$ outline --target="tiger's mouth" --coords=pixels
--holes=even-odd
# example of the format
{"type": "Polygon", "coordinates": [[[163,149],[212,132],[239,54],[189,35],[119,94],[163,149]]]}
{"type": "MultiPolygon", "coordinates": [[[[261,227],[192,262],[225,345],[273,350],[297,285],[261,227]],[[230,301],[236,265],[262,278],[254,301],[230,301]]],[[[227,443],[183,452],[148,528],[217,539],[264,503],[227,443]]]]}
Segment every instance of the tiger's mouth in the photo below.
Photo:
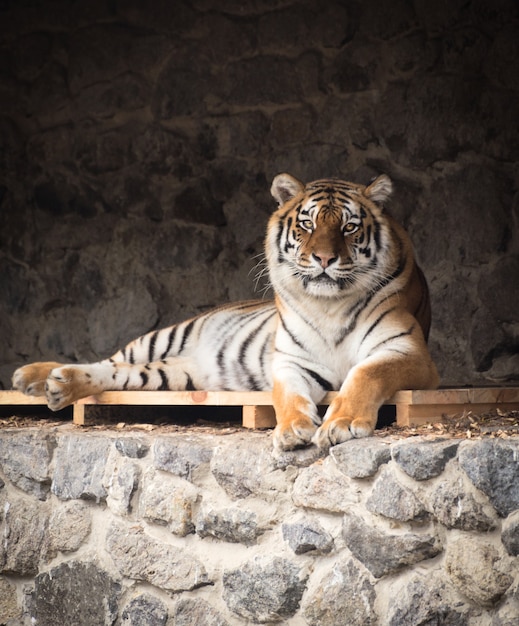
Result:
{"type": "Polygon", "coordinates": [[[331,277],[325,272],[323,272],[316,276],[303,276],[303,282],[304,288],[311,293],[320,294],[322,295],[327,294],[336,293],[342,289],[341,281],[331,277]]]}

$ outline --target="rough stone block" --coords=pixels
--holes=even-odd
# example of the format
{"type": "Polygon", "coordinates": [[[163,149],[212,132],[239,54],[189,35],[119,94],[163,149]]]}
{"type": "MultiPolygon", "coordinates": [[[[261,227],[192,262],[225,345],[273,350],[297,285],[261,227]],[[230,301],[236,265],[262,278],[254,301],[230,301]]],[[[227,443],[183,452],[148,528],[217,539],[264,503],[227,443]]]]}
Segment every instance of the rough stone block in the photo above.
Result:
{"type": "Polygon", "coordinates": [[[61,507],[54,508],[51,513],[44,545],[46,560],[51,560],[57,555],[58,551],[65,552],[73,552],[80,547],[90,534],[92,524],[91,513],[87,506],[83,502],[77,501],[65,502],[61,507]]]}
{"type": "Polygon", "coordinates": [[[445,568],[451,579],[460,592],[478,605],[487,606],[495,604],[503,595],[513,582],[513,577],[502,571],[501,561],[502,557],[491,544],[476,540],[472,536],[451,541],[447,546],[445,557],[445,568]]]}
{"type": "Polygon", "coordinates": [[[330,456],[336,463],[339,470],[347,476],[351,478],[366,478],[374,475],[378,470],[381,465],[387,463],[391,458],[391,441],[372,438],[355,439],[333,447],[330,451],[330,456]]]}
{"type": "Polygon", "coordinates": [[[8,622],[8,620],[14,619],[20,617],[22,612],[21,608],[18,604],[15,587],[11,584],[7,578],[0,576],[0,623],[4,624],[8,622]]]}
{"type": "Polygon", "coordinates": [[[322,463],[313,465],[301,471],[295,481],[292,493],[292,499],[295,505],[299,506],[336,512],[345,512],[351,509],[352,505],[357,504],[359,500],[358,490],[349,478],[340,472],[331,464],[322,463]]]}
{"type": "Polygon", "coordinates": [[[110,439],[105,437],[65,434],[58,439],[58,446],[55,452],[55,467],[51,490],[57,497],[63,500],[84,498],[98,501],[105,500],[107,492],[103,484],[104,473],[109,453],[112,443],[110,439]]]}
{"type": "Polygon", "coordinates": [[[509,555],[514,556],[519,556],[519,511],[516,511],[511,514],[503,521],[501,539],[509,555]]]}
{"type": "Polygon", "coordinates": [[[135,437],[122,437],[116,440],[115,445],[116,449],[120,452],[121,455],[131,458],[138,459],[144,458],[147,454],[149,450],[149,442],[135,437]]]}
{"type": "MultiPolygon", "coordinates": [[[[497,516],[493,508],[486,502],[479,502],[475,490],[465,477],[456,472],[444,477],[429,490],[425,491],[422,496],[422,500],[428,511],[445,527],[467,531],[473,531],[486,532],[492,530],[496,527],[497,516]]],[[[479,494],[479,500],[485,498],[479,494]]]]}
{"type": "Polygon", "coordinates": [[[415,519],[422,519],[427,516],[427,512],[423,504],[411,490],[400,483],[395,476],[392,468],[385,467],[375,481],[372,491],[366,502],[366,508],[373,513],[379,514],[389,518],[401,521],[407,521],[415,519]]]}
{"type": "Polygon", "coordinates": [[[505,517],[513,511],[519,509],[519,441],[512,440],[487,439],[475,442],[466,441],[461,444],[458,457],[461,468],[466,472],[473,484],[487,495],[495,509],[501,517],[505,517]]]}
{"type": "Polygon", "coordinates": [[[207,602],[200,598],[193,599],[182,599],[177,602],[172,612],[174,626],[229,626],[228,622],[224,619],[222,615],[207,602]]]}
{"type": "Polygon", "coordinates": [[[418,535],[410,533],[396,535],[383,532],[370,526],[353,514],[346,514],[343,519],[343,537],[346,544],[354,556],[365,565],[370,572],[377,578],[397,571],[402,568],[436,556],[442,550],[435,537],[427,535],[418,535]]]}
{"type": "Polygon", "coordinates": [[[391,452],[393,460],[410,476],[416,480],[426,480],[435,477],[442,473],[447,462],[456,455],[459,442],[455,440],[450,440],[419,438],[410,438],[392,446],[391,452]]]}
{"type": "Polygon", "coordinates": [[[114,623],[118,612],[117,608],[121,590],[119,583],[113,580],[107,573],[91,563],[84,563],[73,561],[59,565],[46,573],[40,574],[36,577],[34,590],[29,601],[29,610],[32,620],[40,626],[55,626],[59,624],[68,624],[76,626],[91,626],[95,624],[110,626],[114,623]]]}
{"type": "Polygon", "coordinates": [[[154,468],[166,471],[191,481],[192,480],[193,472],[204,465],[208,465],[212,457],[213,453],[212,447],[207,440],[195,436],[185,435],[172,437],[157,437],[153,444],[154,468]]]}
{"type": "Polygon", "coordinates": [[[156,472],[152,469],[145,476],[140,498],[140,511],[144,518],[155,523],[167,525],[171,532],[180,536],[184,536],[194,531],[193,508],[199,496],[198,491],[192,484],[183,479],[156,472]]]}
{"type": "Polygon", "coordinates": [[[9,573],[22,576],[28,576],[35,575],[38,571],[39,562],[42,555],[42,548],[47,528],[49,516],[48,509],[44,504],[20,499],[12,499],[6,505],[4,535],[1,548],[5,552],[3,558],[0,550],[0,572],[9,573]]]}
{"type": "Polygon", "coordinates": [[[282,530],[283,538],[288,544],[295,554],[303,554],[309,552],[313,552],[317,554],[327,554],[333,549],[334,543],[332,536],[324,530],[317,520],[304,520],[300,522],[288,523],[282,524],[282,530]]]}
{"type": "Polygon", "coordinates": [[[0,439],[0,465],[5,475],[11,482],[24,491],[42,500],[46,499],[50,489],[50,482],[49,465],[52,459],[52,451],[55,446],[55,440],[53,436],[39,432],[31,432],[17,431],[10,433],[3,433],[0,439]]]}
{"type": "Polygon", "coordinates": [[[365,568],[353,558],[343,558],[337,560],[333,565],[309,591],[302,608],[304,617],[309,626],[338,626],[346,623],[350,626],[375,626],[379,623],[374,608],[376,595],[373,579],[365,568]]]}
{"type": "Polygon", "coordinates": [[[399,588],[397,592],[391,594],[387,619],[387,626],[406,626],[430,625],[468,626],[468,608],[457,595],[454,589],[445,582],[444,577],[435,573],[426,576],[417,573],[411,576],[405,585],[399,588]]]}
{"type": "Polygon", "coordinates": [[[242,618],[249,619],[256,623],[279,622],[294,615],[298,608],[305,589],[307,576],[298,566],[286,559],[268,556],[255,558],[236,569],[224,572],[223,580],[224,588],[223,597],[229,609],[234,613],[242,618]]]}
{"type": "Polygon", "coordinates": [[[212,473],[217,482],[231,498],[240,499],[253,495],[259,495],[268,499],[276,499],[281,492],[285,492],[287,488],[284,473],[276,468],[276,464],[271,452],[271,441],[263,435],[257,437],[247,436],[234,439],[232,443],[227,441],[223,442],[215,448],[211,466],[212,473]]]}
{"type": "Polygon", "coordinates": [[[157,587],[174,592],[191,590],[212,583],[203,564],[197,559],[176,546],[168,545],[144,533],[143,529],[136,526],[125,526],[113,523],[108,531],[106,545],[108,551],[121,575],[135,580],[147,582],[157,587]]]}
{"type": "Polygon", "coordinates": [[[148,593],[144,593],[134,598],[127,604],[122,613],[121,626],[166,626],[168,618],[168,612],[166,607],[163,602],[156,597],[148,593]]]}
{"type": "Polygon", "coordinates": [[[107,496],[106,501],[109,508],[115,513],[123,516],[131,513],[132,507],[131,503],[132,497],[137,488],[140,478],[141,473],[140,469],[133,461],[112,455],[106,467],[103,484],[107,491],[107,496]]]}
{"type": "Polygon", "coordinates": [[[264,531],[258,524],[257,516],[254,512],[235,508],[231,508],[216,510],[203,506],[198,515],[196,525],[196,533],[201,537],[211,536],[221,540],[233,543],[253,544],[264,531]]]}

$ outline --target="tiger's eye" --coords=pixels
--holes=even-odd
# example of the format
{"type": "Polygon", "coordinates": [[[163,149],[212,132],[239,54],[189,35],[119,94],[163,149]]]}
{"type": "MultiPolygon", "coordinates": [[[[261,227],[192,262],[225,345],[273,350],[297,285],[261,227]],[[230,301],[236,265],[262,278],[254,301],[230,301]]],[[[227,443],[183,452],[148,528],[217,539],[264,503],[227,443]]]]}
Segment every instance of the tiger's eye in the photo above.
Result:
{"type": "Polygon", "coordinates": [[[301,220],[299,224],[302,228],[309,231],[313,230],[313,222],[310,220],[301,220]]]}
{"type": "Polygon", "coordinates": [[[343,233],[346,234],[351,234],[358,230],[358,225],[354,223],[351,222],[346,224],[343,228],[343,233]]]}

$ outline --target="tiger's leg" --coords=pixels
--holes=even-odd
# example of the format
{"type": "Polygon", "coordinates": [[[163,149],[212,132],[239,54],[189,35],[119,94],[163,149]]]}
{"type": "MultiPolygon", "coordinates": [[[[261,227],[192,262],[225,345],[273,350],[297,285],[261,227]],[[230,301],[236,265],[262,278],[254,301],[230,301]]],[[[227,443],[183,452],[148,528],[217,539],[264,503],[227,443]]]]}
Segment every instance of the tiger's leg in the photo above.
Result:
{"type": "Polygon", "coordinates": [[[321,422],[321,418],[318,414],[316,405],[325,396],[325,390],[312,380],[303,379],[301,373],[292,368],[288,367],[274,376],[273,391],[273,401],[277,424],[273,434],[273,445],[276,450],[290,450],[310,445],[313,436],[321,422]]]}
{"type": "Polygon", "coordinates": [[[139,364],[133,364],[125,362],[116,362],[109,360],[91,364],[78,364],[64,365],[51,370],[46,381],[46,394],[48,406],[53,410],[58,410],[82,398],[110,390],[180,390],[202,388],[204,384],[203,377],[200,373],[195,359],[190,357],[171,357],[158,362],[139,364]]]}
{"type": "Polygon", "coordinates": [[[375,428],[380,406],[398,390],[405,389],[435,388],[439,383],[437,371],[427,352],[402,355],[385,352],[369,358],[352,368],[336,397],[329,406],[322,424],[313,438],[314,443],[321,448],[327,448],[350,439],[370,436],[375,428]]]}

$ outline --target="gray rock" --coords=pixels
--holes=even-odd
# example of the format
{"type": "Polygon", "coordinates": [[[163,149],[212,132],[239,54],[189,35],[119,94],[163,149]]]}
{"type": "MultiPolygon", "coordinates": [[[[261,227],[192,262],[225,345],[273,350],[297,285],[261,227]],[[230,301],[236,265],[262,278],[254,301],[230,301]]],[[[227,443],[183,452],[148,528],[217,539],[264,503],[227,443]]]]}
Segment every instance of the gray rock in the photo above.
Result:
{"type": "Polygon", "coordinates": [[[494,604],[503,596],[514,580],[512,575],[504,570],[506,566],[497,550],[491,544],[469,537],[463,537],[456,540],[450,541],[446,548],[445,561],[445,568],[453,583],[461,593],[480,606],[489,606],[494,604]]]}
{"type": "Polygon", "coordinates": [[[200,598],[193,599],[182,599],[178,601],[174,607],[172,614],[173,624],[177,626],[229,626],[228,622],[223,618],[221,614],[217,611],[207,602],[200,598]]]}
{"type": "Polygon", "coordinates": [[[377,472],[380,466],[388,462],[391,458],[391,446],[392,440],[386,440],[374,438],[368,438],[364,439],[354,439],[330,448],[330,457],[335,461],[339,470],[347,476],[351,478],[364,478],[372,476],[377,472]]]}
{"type": "Polygon", "coordinates": [[[306,621],[310,626],[342,626],[346,623],[350,626],[374,626],[379,623],[374,608],[376,595],[373,579],[364,567],[354,559],[350,557],[337,559],[332,567],[323,575],[306,597],[303,606],[303,614],[306,621]]]}
{"type": "Polygon", "coordinates": [[[34,591],[30,599],[30,617],[40,626],[55,626],[59,624],[68,624],[76,626],[91,626],[95,624],[110,626],[114,623],[117,616],[117,606],[121,591],[120,585],[115,581],[104,571],[90,563],[82,563],[74,561],[60,565],[45,573],[40,574],[36,577],[34,591]]]}
{"type": "Polygon", "coordinates": [[[327,452],[325,450],[312,445],[305,448],[295,450],[285,451],[272,450],[275,467],[279,469],[285,469],[290,466],[297,467],[306,467],[326,456],[327,452]]]}
{"type": "Polygon", "coordinates": [[[45,539],[45,556],[49,560],[57,556],[58,551],[65,552],[73,552],[81,546],[90,534],[92,522],[91,521],[91,513],[87,506],[82,502],[78,501],[71,501],[53,509],[49,520],[48,529],[45,539]]]}
{"type": "Polygon", "coordinates": [[[501,538],[502,542],[510,556],[519,556],[519,511],[512,513],[503,521],[501,538]]]}
{"type": "Polygon", "coordinates": [[[107,492],[103,484],[103,478],[109,453],[112,443],[109,438],[98,436],[64,434],[58,440],[58,446],[55,452],[55,466],[51,489],[52,493],[62,500],[75,499],[81,498],[98,501],[106,499],[107,492]]]}
{"type": "Polygon", "coordinates": [[[207,507],[202,507],[197,518],[196,527],[196,533],[201,537],[206,537],[211,536],[223,541],[235,543],[253,544],[259,536],[265,531],[258,526],[257,516],[254,512],[235,508],[230,508],[218,510],[211,509],[207,507]]]}
{"type": "Polygon", "coordinates": [[[424,494],[422,498],[427,509],[444,527],[468,531],[488,532],[496,527],[496,514],[494,510],[488,503],[484,504],[479,503],[472,492],[473,488],[471,484],[464,484],[468,481],[455,473],[451,473],[424,494]]]}
{"type": "Polygon", "coordinates": [[[336,512],[347,512],[353,504],[358,503],[359,499],[358,489],[352,480],[336,469],[334,465],[326,462],[322,464],[316,464],[301,470],[294,483],[292,494],[292,499],[295,505],[299,506],[336,512]]]}
{"type": "Polygon", "coordinates": [[[2,553],[0,552],[0,573],[8,573],[20,576],[33,576],[38,572],[39,562],[42,556],[43,546],[49,519],[48,507],[42,503],[18,499],[9,500],[6,506],[5,523],[3,534],[2,547],[4,551],[4,559],[1,558],[2,553]]]}
{"type": "Polygon", "coordinates": [[[151,470],[145,476],[141,493],[139,506],[141,514],[145,519],[155,523],[167,525],[171,532],[180,536],[184,536],[194,531],[193,508],[199,496],[198,491],[193,485],[186,480],[151,470]]]}
{"type": "Polygon", "coordinates": [[[122,458],[117,456],[108,462],[103,480],[103,484],[107,491],[107,496],[106,501],[109,508],[115,513],[122,516],[126,515],[132,512],[132,497],[138,486],[140,478],[141,472],[140,468],[133,462],[124,457],[122,458]]]}
{"type": "Polygon", "coordinates": [[[256,557],[239,568],[224,572],[223,580],[224,588],[223,597],[229,609],[238,616],[259,623],[279,622],[294,615],[298,609],[305,588],[307,576],[301,569],[289,560],[278,557],[256,557]]]}
{"type": "Polygon", "coordinates": [[[207,440],[193,435],[182,435],[178,436],[169,436],[157,437],[153,444],[154,468],[169,472],[186,479],[191,480],[194,471],[201,466],[208,465],[213,455],[213,451],[207,440]]]}
{"type": "Polygon", "coordinates": [[[334,543],[332,536],[322,528],[318,521],[314,520],[304,520],[300,522],[290,523],[283,523],[282,528],[283,538],[288,544],[295,554],[303,554],[309,552],[313,552],[317,554],[328,554],[333,549],[334,543]]]}
{"type": "Polygon", "coordinates": [[[385,533],[370,526],[360,519],[352,514],[346,514],[343,519],[343,537],[347,546],[355,557],[377,578],[393,573],[406,566],[417,563],[435,556],[441,551],[441,547],[434,536],[418,535],[409,533],[397,535],[385,533]]]}
{"type": "Polygon", "coordinates": [[[427,512],[423,504],[409,488],[403,486],[396,478],[392,469],[386,466],[376,479],[371,493],[366,502],[366,508],[370,511],[398,521],[407,521],[415,519],[422,519],[427,516],[427,512]]]}
{"type": "Polygon", "coordinates": [[[416,480],[426,480],[439,475],[444,469],[447,462],[456,455],[459,442],[455,440],[429,439],[422,438],[410,438],[392,446],[391,452],[392,457],[407,474],[416,480]]]}
{"type": "Polygon", "coordinates": [[[232,499],[242,499],[252,495],[260,495],[269,499],[276,499],[281,491],[287,490],[283,471],[277,468],[272,455],[272,444],[269,438],[263,435],[255,436],[247,436],[234,438],[232,442],[222,440],[215,449],[211,464],[211,472],[218,483],[232,499]]]}
{"type": "Polygon", "coordinates": [[[191,590],[212,583],[202,563],[174,545],[167,545],[144,533],[142,529],[136,526],[125,526],[114,523],[109,527],[106,543],[107,549],[121,575],[135,580],[147,582],[155,586],[174,592],[191,590]]]}
{"type": "Polygon", "coordinates": [[[6,623],[8,620],[20,617],[22,612],[17,600],[16,589],[9,581],[7,578],[0,576],[0,617],[1,623],[6,623]]]}
{"type": "Polygon", "coordinates": [[[475,442],[465,441],[460,445],[459,458],[460,465],[475,486],[486,494],[500,516],[504,517],[519,508],[519,441],[511,439],[504,440],[498,439],[486,439],[475,442]]]}
{"type": "Polygon", "coordinates": [[[47,497],[50,489],[50,482],[49,465],[52,459],[52,452],[56,444],[54,436],[40,432],[30,432],[18,431],[16,432],[4,432],[0,434],[0,467],[11,482],[24,491],[44,501],[47,497]]]}
{"type": "Polygon", "coordinates": [[[149,448],[149,442],[133,437],[122,437],[116,440],[115,445],[116,449],[124,456],[137,459],[143,458],[148,454],[149,448]]]}
{"type": "Polygon", "coordinates": [[[121,624],[123,626],[166,626],[168,618],[168,612],[166,606],[158,598],[147,593],[144,593],[131,600],[123,610],[121,624]]]}
{"type": "Polygon", "coordinates": [[[387,619],[387,626],[423,626],[430,625],[467,626],[469,617],[467,609],[456,595],[453,589],[448,586],[441,575],[434,573],[431,575],[413,574],[410,580],[398,590],[398,593],[391,594],[387,619]]]}

